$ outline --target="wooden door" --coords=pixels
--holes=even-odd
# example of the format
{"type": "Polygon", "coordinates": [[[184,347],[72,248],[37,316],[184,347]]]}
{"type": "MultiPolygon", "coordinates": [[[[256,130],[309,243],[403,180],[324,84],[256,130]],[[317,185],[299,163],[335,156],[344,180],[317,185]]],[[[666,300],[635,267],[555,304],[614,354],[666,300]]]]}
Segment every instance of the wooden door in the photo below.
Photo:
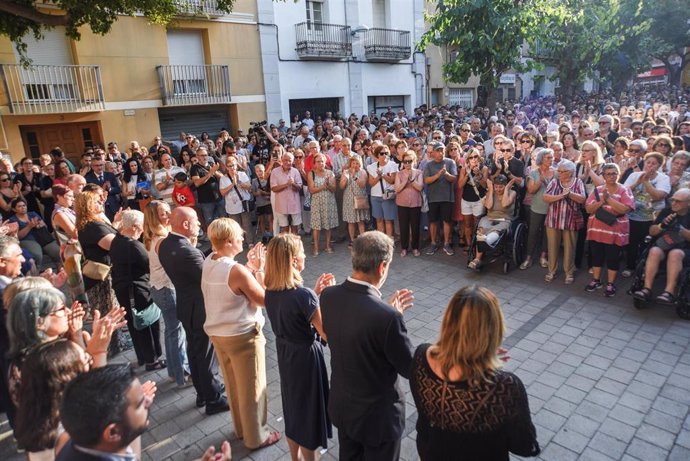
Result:
{"type": "Polygon", "coordinates": [[[85,147],[90,147],[94,145],[103,145],[102,137],[99,122],[93,122],[87,122],[56,124],[20,126],[26,157],[37,159],[42,154],[46,154],[56,147],[60,147],[68,158],[77,165],[85,147]]]}

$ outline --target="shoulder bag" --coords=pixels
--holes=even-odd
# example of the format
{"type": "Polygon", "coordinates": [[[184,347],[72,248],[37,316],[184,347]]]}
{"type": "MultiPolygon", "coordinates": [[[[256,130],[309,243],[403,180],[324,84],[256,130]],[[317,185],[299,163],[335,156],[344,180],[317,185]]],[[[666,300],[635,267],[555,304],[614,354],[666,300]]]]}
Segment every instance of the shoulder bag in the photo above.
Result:
{"type": "Polygon", "coordinates": [[[250,212],[255,210],[255,202],[252,200],[244,200],[236,184],[230,179],[232,185],[234,189],[242,204],[243,213],[244,212],[250,212]]]}
{"type": "Polygon", "coordinates": [[[478,189],[474,180],[474,176],[471,170],[468,170],[469,180],[471,186],[474,190],[475,194],[479,197],[479,200],[483,206],[485,206],[486,196],[481,196],[481,195],[478,189]]]}
{"type": "Polygon", "coordinates": [[[129,261],[128,262],[130,284],[129,287],[129,302],[134,326],[136,330],[143,330],[149,327],[160,319],[162,313],[159,307],[153,302],[143,309],[139,310],[136,309],[136,303],[134,295],[134,287],[131,269],[132,268],[131,253],[131,248],[128,248],[129,261]]]}
{"type": "MultiPolygon", "coordinates": [[[[606,210],[602,206],[597,209],[595,213],[595,217],[602,222],[609,226],[613,226],[617,221],[618,216],[606,210]]],[[[594,190],[595,198],[597,202],[601,202],[600,196],[598,191],[598,187],[595,186],[594,190]]]]}
{"type": "MultiPolygon", "coordinates": [[[[366,210],[370,208],[369,203],[369,199],[367,195],[357,195],[353,190],[353,195],[354,199],[353,208],[356,210],[366,210]]],[[[350,178],[350,182],[356,182],[357,178],[350,178]]]]}
{"type": "Polygon", "coordinates": [[[396,192],[393,190],[386,189],[384,188],[383,177],[383,171],[382,174],[379,178],[380,185],[382,193],[382,196],[383,200],[391,200],[396,198],[396,192]]]}
{"type": "Polygon", "coordinates": [[[49,231],[45,225],[33,228],[31,232],[34,238],[41,247],[45,247],[47,245],[55,241],[53,234],[49,231]]]}

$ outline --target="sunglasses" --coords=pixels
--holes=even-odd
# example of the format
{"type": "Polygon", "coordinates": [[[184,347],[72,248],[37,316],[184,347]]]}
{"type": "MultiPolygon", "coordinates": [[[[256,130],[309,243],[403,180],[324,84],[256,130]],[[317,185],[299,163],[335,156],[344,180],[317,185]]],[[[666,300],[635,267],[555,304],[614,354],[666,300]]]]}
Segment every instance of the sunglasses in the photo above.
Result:
{"type": "Polygon", "coordinates": [[[468,129],[462,129],[459,131],[464,132],[469,132],[472,130],[468,129]]]}
{"type": "Polygon", "coordinates": [[[505,153],[510,153],[514,151],[511,149],[499,149],[499,151],[505,153]]]}
{"type": "Polygon", "coordinates": [[[521,140],[520,143],[523,144],[531,144],[531,141],[529,140],[521,140]]]}
{"type": "Polygon", "coordinates": [[[305,157],[303,156],[296,156],[293,158],[298,159],[302,159],[305,157]]]}

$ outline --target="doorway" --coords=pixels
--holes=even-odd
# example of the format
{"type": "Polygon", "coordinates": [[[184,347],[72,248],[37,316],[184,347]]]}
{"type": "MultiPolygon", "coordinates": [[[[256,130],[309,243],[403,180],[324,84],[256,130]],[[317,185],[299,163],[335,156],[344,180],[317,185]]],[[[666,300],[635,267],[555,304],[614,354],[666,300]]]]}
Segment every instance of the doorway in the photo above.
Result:
{"type": "Polygon", "coordinates": [[[99,121],[87,122],[20,126],[20,131],[23,143],[25,156],[36,160],[42,154],[46,154],[56,147],[60,147],[68,159],[78,164],[81,155],[86,147],[92,147],[96,145],[104,146],[99,121]]]}

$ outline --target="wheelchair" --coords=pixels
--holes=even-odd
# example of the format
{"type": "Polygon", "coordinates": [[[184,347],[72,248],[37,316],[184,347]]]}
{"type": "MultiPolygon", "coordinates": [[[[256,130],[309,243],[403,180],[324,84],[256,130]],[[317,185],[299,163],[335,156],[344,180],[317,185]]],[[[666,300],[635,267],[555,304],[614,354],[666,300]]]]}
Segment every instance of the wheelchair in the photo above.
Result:
{"type": "MultiPolygon", "coordinates": [[[[641,290],[644,286],[645,268],[647,257],[656,239],[648,235],[644,242],[645,247],[641,252],[635,266],[631,285],[627,293],[633,297],[633,304],[636,309],[643,309],[658,303],[653,297],[647,301],[634,296],[635,292],[641,290]]],[[[678,288],[678,292],[673,303],[662,303],[668,305],[675,308],[677,316],[686,320],[690,320],[690,266],[684,266],[679,275],[678,288]]],[[[666,274],[666,258],[660,264],[657,274],[657,280],[665,278],[666,274]]]]}
{"type": "Polygon", "coordinates": [[[520,265],[524,258],[524,254],[527,236],[527,226],[520,218],[519,206],[515,206],[516,210],[510,220],[510,226],[506,232],[502,232],[499,237],[499,241],[492,247],[485,243],[478,240],[478,234],[479,224],[481,217],[478,218],[473,230],[472,240],[470,245],[468,261],[467,265],[468,269],[480,272],[483,267],[500,259],[503,259],[503,273],[507,274],[512,268],[520,265]],[[470,268],[470,263],[475,259],[479,244],[484,249],[481,266],[475,269],[470,268]]]}

